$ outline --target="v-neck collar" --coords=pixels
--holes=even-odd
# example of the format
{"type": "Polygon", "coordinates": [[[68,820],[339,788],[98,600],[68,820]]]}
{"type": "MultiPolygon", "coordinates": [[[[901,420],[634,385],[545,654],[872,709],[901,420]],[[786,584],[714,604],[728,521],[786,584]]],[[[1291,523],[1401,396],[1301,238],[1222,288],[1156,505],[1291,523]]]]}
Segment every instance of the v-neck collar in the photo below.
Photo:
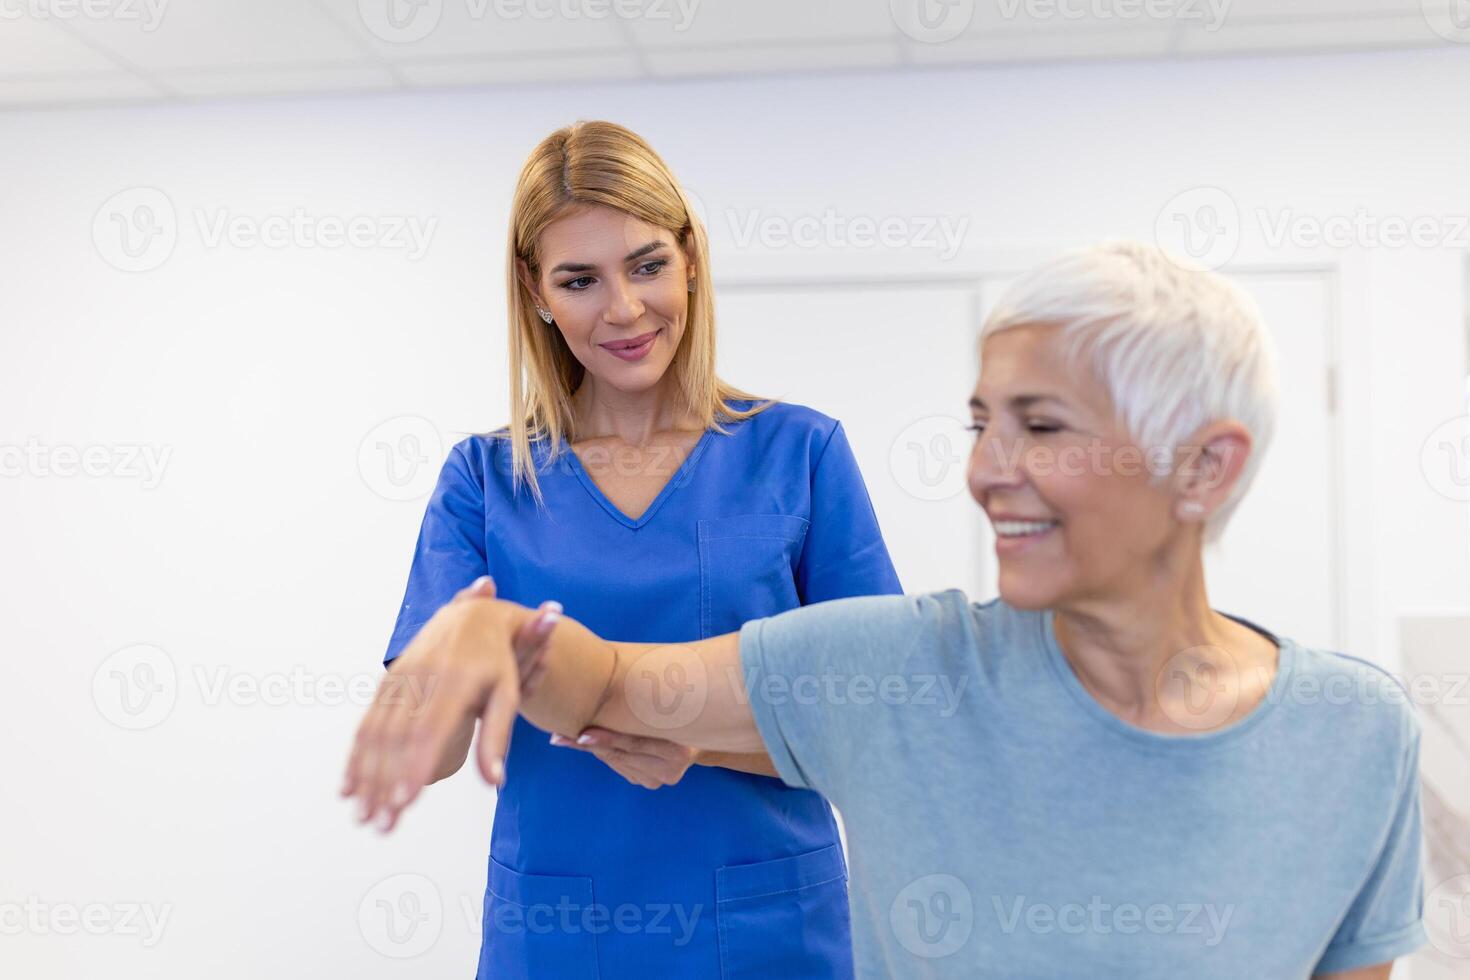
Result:
{"type": "Polygon", "coordinates": [[[656,496],[637,519],[632,518],[618,508],[602,491],[584,468],[579,457],[564,437],[561,441],[561,450],[570,456],[568,466],[592,498],[611,516],[620,523],[631,529],[638,529],[646,524],[677,489],[688,481],[693,468],[703,453],[707,444],[714,432],[714,428],[706,428],[674,474],[669,478],[656,496]]]}

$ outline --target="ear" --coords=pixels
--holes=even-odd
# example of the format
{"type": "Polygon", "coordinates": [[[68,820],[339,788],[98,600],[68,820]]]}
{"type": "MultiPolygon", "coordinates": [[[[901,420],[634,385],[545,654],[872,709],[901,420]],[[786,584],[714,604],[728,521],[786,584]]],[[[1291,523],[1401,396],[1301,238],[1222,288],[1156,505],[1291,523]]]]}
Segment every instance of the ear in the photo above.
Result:
{"type": "Polygon", "coordinates": [[[516,258],[517,275],[522,285],[531,296],[536,305],[543,308],[548,308],[540,295],[538,286],[531,272],[527,262],[521,258],[516,258]]]}
{"type": "Polygon", "coordinates": [[[1228,500],[1248,461],[1254,443],[1249,430],[1236,420],[1223,420],[1205,425],[1180,448],[1181,459],[1174,475],[1174,489],[1178,500],[1197,502],[1203,506],[1203,518],[1213,514],[1228,500]]]}
{"type": "Polygon", "coordinates": [[[696,245],[692,230],[685,232],[681,240],[681,244],[686,260],[688,277],[691,282],[695,280],[695,259],[697,255],[696,245]]]}

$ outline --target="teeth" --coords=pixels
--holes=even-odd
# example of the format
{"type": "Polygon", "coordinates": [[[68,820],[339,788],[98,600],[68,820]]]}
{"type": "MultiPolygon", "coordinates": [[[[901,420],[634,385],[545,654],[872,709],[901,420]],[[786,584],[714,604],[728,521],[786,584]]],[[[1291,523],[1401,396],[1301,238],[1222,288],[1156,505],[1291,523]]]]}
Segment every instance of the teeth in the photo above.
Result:
{"type": "Polygon", "coordinates": [[[1014,536],[1022,536],[1041,532],[1056,525],[1056,521],[1038,522],[1008,521],[996,521],[994,525],[996,532],[1001,536],[1007,537],[1014,536]]]}

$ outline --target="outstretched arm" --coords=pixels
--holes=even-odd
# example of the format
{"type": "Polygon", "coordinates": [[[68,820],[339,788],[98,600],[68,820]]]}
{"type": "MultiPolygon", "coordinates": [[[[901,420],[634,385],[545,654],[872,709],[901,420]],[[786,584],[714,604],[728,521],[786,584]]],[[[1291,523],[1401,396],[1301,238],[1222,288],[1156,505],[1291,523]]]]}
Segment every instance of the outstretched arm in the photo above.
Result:
{"type": "Polygon", "coordinates": [[[496,786],[504,782],[504,757],[517,711],[548,732],[579,732],[591,725],[629,734],[672,740],[703,750],[737,754],[762,752],[763,746],[743,687],[737,633],[685,644],[640,644],[605,641],[572,619],[562,618],[545,641],[535,639],[536,610],[490,598],[479,585],[465,590],[437,612],[393,662],[355,737],[340,795],[359,799],[359,821],[377,819],[384,832],[393,828],[399,814],[431,780],[446,747],[468,718],[481,718],[477,760],[486,779],[496,786]],[[541,648],[538,661],[517,663],[517,644],[541,648]],[[527,692],[521,692],[522,671],[533,677],[527,692]]]}

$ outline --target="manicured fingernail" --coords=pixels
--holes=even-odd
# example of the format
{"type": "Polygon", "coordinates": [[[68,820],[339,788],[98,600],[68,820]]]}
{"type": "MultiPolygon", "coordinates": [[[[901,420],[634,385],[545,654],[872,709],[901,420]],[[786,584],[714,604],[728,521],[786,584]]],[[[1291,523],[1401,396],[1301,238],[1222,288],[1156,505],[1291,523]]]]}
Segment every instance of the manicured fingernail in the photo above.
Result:
{"type": "Polygon", "coordinates": [[[475,581],[471,584],[471,588],[479,588],[492,581],[491,577],[487,575],[483,575],[474,580],[475,581]]]}
{"type": "Polygon", "coordinates": [[[407,786],[403,784],[398,784],[393,788],[390,798],[391,805],[396,808],[400,808],[407,802],[409,795],[409,791],[407,786]]]}
{"type": "Polygon", "coordinates": [[[549,631],[558,621],[563,611],[561,604],[554,601],[549,601],[543,604],[538,626],[541,631],[549,631]]]}
{"type": "Polygon", "coordinates": [[[499,759],[493,759],[490,765],[492,780],[496,785],[502,784],[504,780],[504,767],[503,762],[499,759]]]}
{"type": "Polygon", "coordinates": [[[559,746],[564,746],[570,744],[570,742],[558,733],[553,733],[550,737],[550,743],[559,746]]]}
{"type": "Polygon", "coordinates": [[[385,810],[379,816],[377,823],[377,828],[381,831],[386,832],[390,825],[392,819],[392,815],[391,811],[385,810]]]}
{"type": "Polygon", "coordinates": [[[370,811],[369,806],[369,801],[365,798],[359,799],[358,812],[358,822],[361,823],[367,820],[370,811]]]}
{"type": "Polygon", "coordinates": [[[578,745],[587,745],[594,744],[594,739],[592,735],[588,734],[583,734],[576,739],[578,745]]]}

